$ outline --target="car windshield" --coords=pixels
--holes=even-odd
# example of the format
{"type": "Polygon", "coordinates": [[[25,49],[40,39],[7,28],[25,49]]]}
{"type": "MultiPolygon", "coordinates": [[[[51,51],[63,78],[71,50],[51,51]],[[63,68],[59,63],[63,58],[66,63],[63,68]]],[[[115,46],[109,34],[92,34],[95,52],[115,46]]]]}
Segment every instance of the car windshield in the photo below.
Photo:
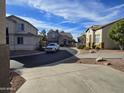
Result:
{"type": "Polygon", "coordinates": [[[55,46],[55,44],[48,44],[48,46],[55,46]]]}

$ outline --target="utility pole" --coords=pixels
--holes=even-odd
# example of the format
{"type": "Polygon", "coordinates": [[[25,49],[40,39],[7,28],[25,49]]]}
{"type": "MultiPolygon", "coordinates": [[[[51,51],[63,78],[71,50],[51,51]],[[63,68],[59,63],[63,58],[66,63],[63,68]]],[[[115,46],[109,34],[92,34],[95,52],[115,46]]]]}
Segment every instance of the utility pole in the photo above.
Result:
{"type": "Polygon", "coordinates": [[[5,20],[6,20],[5,1],[7,0],[0,0],[0,93],[9,93],[9,65],[10,67],[9,60],[9,48],[7,44],[6,46],[6,24],[5,20]]]}

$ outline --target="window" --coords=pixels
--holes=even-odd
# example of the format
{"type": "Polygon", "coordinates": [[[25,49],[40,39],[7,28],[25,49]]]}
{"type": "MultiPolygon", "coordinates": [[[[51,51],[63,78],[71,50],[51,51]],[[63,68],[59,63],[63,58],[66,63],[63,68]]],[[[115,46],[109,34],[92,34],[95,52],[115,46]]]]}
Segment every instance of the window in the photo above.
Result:
{"type": "Polygon", "coordinates": [[[98,34],[96,35],[95,36],[95,43],[100,43],[100,35],[98,34]]]}
{"type": "Polygon", "coordinates": [[[23,44],[23,37],[17,37],[17,44],[23,44]]]}
{"type": "Polygon", "coordinates": [[[8,28],[7,26],[6,31],[6,36],[8,36],[9,35],[8,28]]]}
{"type": "Polygon", "coordinates": [[[53,38],[57,37],[56,36],[53,32],[52,37],[53,38]]]}
{"type": "Polygon", "coordinates": [[[17,31],[24,31],[24,24],[17,24],[17,31]]]}
{"type": "Polygon", "coordinates": [[[8,30],[9,30],[7,26],[6,31],[6,44],[9,44],[9,34],[8,30]]]}
{"type": "Polygon", "coordinates": [[[21,30],[24,31],[24,24],[21,24],[21,30]]]}

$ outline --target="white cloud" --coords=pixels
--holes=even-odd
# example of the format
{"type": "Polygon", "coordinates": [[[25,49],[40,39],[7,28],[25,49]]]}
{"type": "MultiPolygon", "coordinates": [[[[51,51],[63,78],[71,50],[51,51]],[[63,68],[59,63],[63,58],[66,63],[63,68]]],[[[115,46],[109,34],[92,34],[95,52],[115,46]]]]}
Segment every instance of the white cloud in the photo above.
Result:
{"type": "Polygon", "coordinates": [[[124,4],[120,4],[122,5],[118,5],[108,9],[106,11],[110,12],[111,11],[117,10],[123,8],[124,8],[124,4]]]}
{"type": "MultiPolygon", "coordinates": [[[[77,28],[73,28],[69,29],[71,28],[66,28],[58,25],[56,26],[52,24],[47,23],[43,21],[42,21],[29,17],[22,16],[16,15],[17,16],[29,22],[40,30],[43,29],[49,30],[52,29],[56,30],[57,29],[61,31],[70,32],[74,32],[79,28],[75,27],[77,28]]],[[[73,34],[73,35],[75,39],[77,35],[75,34],[73,34]]],[[[8,14],[6,15],[10,15],[12,14],[8,14]]]]}
{"type": "MultiPolygon", "coordinates": [[[[26,5],[31,7],[39,9],[41,11],[43,10],[47,12],[48,13],[47,15],[48,17],[52,15],[49,14],[53,14],[64,18],[66,20],[63,22],[58,23],[58,25],[54,25],[49,23],[47,23],[41,20],[37,20],[33,18],[23,17],[25,19],[30,22],[38,28],[55,29],[63,30],[69,32],[76,32],[76,31],[78,28],[79,27],[75,28],[76,27],[69,29],[64,27],[60,25],[67,22],[74,23],[79,22],[81,20],[85,19],[90,20],[90,22],[86,22],[88,21],[82,23],[82,26],[86,27],[86,28],[92,25],[100,25],[105,24],[111,21],[117,17],[120,12],[124,8],[124,4],[119,5],[112,7],[111,8],[105,5],[99,0],[66,0],[7,0],[7,4],[16,5],[26,6],[26,5]]],[[[76,36],[78,36],[77,33],[72,33],[76,36]]]]}
{"type": "MultiPolygon", "coordinates": [[[[102,3],[101,4],[100,0],[83,0],[83,2],[82,2],[79,0],[7,0],[7,3],[10,4],[24,5],[26,4],[31,7],[38,8],[36,9],[44,10],[55,15],[60,16],[66,19],[67,20],[75,21],[79,21],[79,20],[84,18],[94,21],[101,21],[110,19],[112,17],[116,16],[118,11],[112,11],[103,16],[102,14],[101,16],[101,11],[106,10],[106,6],[102,3]]],[[[121,7],[123,6],[118,6],[120,7],[115,7],[116,9],[121,7]]]]}
{"type": "Polygon", "coordinates": [[[35,19],[30,17],[18,16],[19,17],[29,22],[35,26],[40,29],[48,29],[46,30],[53,29],[57,29],[62,30],[64,28],[55,26],[53,24],[47,23],[43,21],[35,19]]]}

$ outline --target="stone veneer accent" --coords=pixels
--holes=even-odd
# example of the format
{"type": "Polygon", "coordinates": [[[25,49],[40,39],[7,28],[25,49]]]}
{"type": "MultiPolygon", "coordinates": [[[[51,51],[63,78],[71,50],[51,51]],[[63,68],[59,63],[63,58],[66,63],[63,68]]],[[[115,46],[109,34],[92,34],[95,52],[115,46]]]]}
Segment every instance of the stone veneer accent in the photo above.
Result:
{"type": "Polygon", "coordinates": [[[9,88],[9,49],[7,45],[5,45],[6,43],[6,38],[5,23],[5,0],[0,0],[0,93],[9,93],[8,89],[7,88],[9,88]],[[6,90],[3,89],[5,89],[6,87],[6,90]]]}
{"type": "Polygon", "coordinates": [[[5,23],[6,25],[5,20],[5,0],[0,0],[0,44],[6,44],[6,40],[5,33],[6,35],[5,28],[5,23]]]}

